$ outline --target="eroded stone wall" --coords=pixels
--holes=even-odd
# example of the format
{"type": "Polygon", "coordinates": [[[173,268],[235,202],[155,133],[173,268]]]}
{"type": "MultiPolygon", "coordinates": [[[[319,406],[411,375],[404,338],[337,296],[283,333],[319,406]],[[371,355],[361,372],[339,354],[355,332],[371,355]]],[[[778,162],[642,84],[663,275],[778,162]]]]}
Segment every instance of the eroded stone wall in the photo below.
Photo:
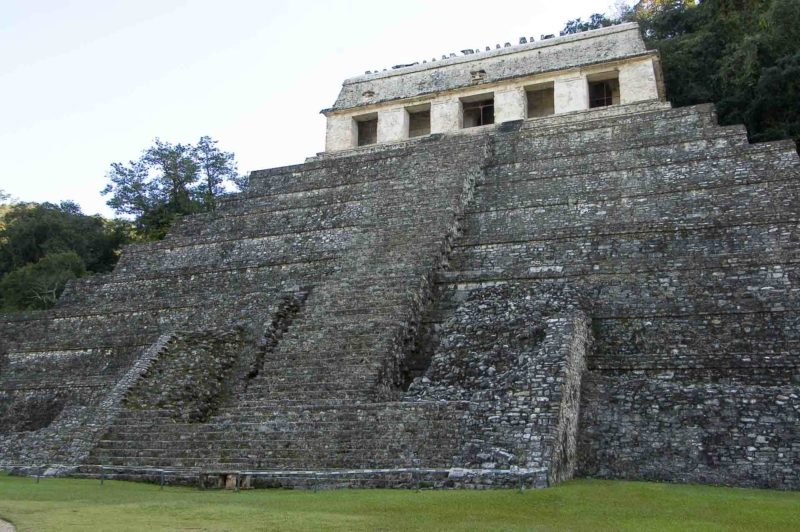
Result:
{"type": "Polygon", "coordinates": [[[697,107],[624,114],[625,107],[598,112],[596,119],[579,123],[556,117],[523,123],[517,129],[500,128],[493,144],[493,162],[476,188],[475,200],[464,220],[464,235],[454,250],[450,271],[440,274],[440,303],[428,314],[429,333],[433,342],[468,291],[487,284],[537,286],[566,283],[584,297],[584,310],[591,319],[594,342],[582,383],[576,474],[602,477],[724,483],[746,486],[798,488],[800,430],[797,425],[798,368],[796,239],[800,166],[795,148],[788,143],[747,146],[742,129],[717,127],[712,107],[697,107]]]}
{"type": "Polygon", "coordinates": [[[652,102],[514,122],[461,135],[433,135],[388,146],[372,146],[343,156],[323,155],[304,164],[253,173],[249,191],[226,199],[216,212],[181,219],[164,241],[128,248],[112,275],[75,284],[53,311],[1,317],[0,405],[2,462],[45,462],[61,456],[82,463],[130,468],[173,467],[190,476],[202,470],[400,469],[399,480],[409,467],[428,467],[433,479],[452,469],[451,485],[512,485],[526,474],[535,486],[559,481],[574,474],[798,488],[798,252],[800,164],[792,143],[748,144],[742,127],[719,127],[710,105],[679,109],[652,102]],[[238,323],[250,330],[243,348],[229,350],[208,380],[189,378],[186,367],[211,367],[216,348],[207,331],[234,331],[238,323]],[[17,417],[52,396],[62,408],[52,421],[17,417]],[[213,407],[197,418],[184,406],[202,395],[213,407]],[[168,340],[182,330],[182,347],[170,353],[168,340]],[[128,408],[121,400],[135,386],[128,408]]]}
{"type": "Polygon", "coordinates": [[[248,342],[246,331],[240,329],[228,331],[212,331],[174,334],[157,359],[150,364],[147,370],[125,396],[124,407],[133,410],[167,410],[172,419],[189,422],[205,422],[214,414],[233,386],[233,371],[242,354],[253,341],[248,342]]]}
{"type": "Polygon", "coordinates": [[[585,367],[586,353],[591,344],[589,324],[578,303],[577,297],[565,285],[553,286],[544,291],[529,287],[504,285],[472,290],[442,327],[440,343],[425,374],[411,384],[405,400],[458,401],[469,404],[469,415],[464,420],[464,438],[460,466],[469,468],[543,470],[551,483],[571,478],[576,460],[576,435],[581,378],[585,367]]]}

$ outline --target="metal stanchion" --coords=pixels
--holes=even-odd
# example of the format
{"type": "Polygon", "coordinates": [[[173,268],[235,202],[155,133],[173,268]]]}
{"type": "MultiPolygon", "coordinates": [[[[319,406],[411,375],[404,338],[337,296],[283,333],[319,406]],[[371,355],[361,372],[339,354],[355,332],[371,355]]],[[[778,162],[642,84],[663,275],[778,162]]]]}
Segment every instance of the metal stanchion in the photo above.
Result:
{"type": "Polygon", "coordinates": [[[160,489],[163,490],[165,482],[165,474],[164,470],[159,470],[160,474],[160,489]]]}

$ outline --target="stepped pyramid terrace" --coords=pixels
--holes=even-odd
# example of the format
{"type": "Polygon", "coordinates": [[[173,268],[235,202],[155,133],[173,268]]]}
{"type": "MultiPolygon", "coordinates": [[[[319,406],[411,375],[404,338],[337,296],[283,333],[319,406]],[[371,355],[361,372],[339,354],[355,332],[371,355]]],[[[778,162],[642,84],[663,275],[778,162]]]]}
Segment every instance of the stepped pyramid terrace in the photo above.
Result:
{"type": "Polygon", "coordinates": [[[743,126],[719,126],[712,104],[673,109],[665,99],[658,54],[646,48],[635,23],[456,55],[349,78],[326,115],[326,150],[296,165],[252,172],[248,190],[226,198],[215,212],[180,218],[163,241],[128,246],[112,274],[73,281],[52,310],[0,315],[0,466],[20,472],[144,479],[207,485],[328,486],[545,487],[573,477],[657,480],[800,489],[800,161],[793,141],[750,144],[743,126]]]}

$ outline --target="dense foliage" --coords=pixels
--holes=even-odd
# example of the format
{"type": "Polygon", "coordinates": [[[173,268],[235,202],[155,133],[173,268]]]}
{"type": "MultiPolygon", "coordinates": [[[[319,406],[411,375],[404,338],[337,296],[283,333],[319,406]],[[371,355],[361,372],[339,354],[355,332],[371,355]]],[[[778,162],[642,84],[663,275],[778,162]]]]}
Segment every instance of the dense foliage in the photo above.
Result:
{"type": "Polygon", "coordinates": [[[85,274],[110,271],[116,263],[120,247],[131,240],[130,224],[121,220],[109,221],[99,216],[89,216],[82,214],[78,206],[70,202],[63,202],[59,205],[47,203],[39,204],[25,203],[6,206],[0,231],[0,310],[44,309],[52,306],[69,280],[85,274]]]}
{"type": "Polygon", "coordinates": [[[714,101],[722,124],[745,123],[752,141],[759,141],[792,138],[800,144],[800,0],[705,0],[699,3],[692,0],[642,0],[612,19],[597,13],[587,22],[577,19],[567,22],[562,34],[599,28],[613,23],[636,21],[641,25],[648,46],[660,51],[668,100],[678,106],[714,101]]]}
{"type": "Polygon", "coordinates": [[[156,139],[151,147],[145,150],[137,160],[127,163],[112,163],[108,176],[110,182],[101,194],[111,196],[106,203],[118,213],[133,216],[135,227],[145,239],[159,239],[163,237],[176,217],[215,209],[218,198],[230,186],[241,186],[243,179],[238,173],[233,153],[221,151],[211,137],[203,136],[196,145],[186,144],[174,144],[156,139]]]}
{"type": "Polygon", "coordinates": [[[68,201],[59,204],[13,203],[9,195],[0,190],[0,311],[50,308],[55,303],[69,280],[88,274],[107,272],[113,269],[123,245],[132,241],[163,238],[176,216],[215,209],[220,196],[230,188],[245,186],[246,178],[238,174],[233,154],[219,150],[216,141],[204,135],[196,145],[167,143],[157,139],[138,159],[127,164],[113,163],[108,176],[110,183],[102,193],[110,196],[108,203],[117,213],[131,216],[132,222],[122,219],[108,220],[101,217],[84,215],[77,204],[68,201]]]}

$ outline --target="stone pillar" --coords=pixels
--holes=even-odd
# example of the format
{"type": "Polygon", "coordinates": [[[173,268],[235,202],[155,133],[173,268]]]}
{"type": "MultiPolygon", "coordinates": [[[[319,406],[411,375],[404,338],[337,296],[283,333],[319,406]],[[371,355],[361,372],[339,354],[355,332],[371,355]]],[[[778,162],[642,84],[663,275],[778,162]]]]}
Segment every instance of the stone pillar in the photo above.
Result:
{"type": "Polygon", "coordinates": [[[395,142],[408,139],[408,127],[409,117],[404,107],[388,109],[378,111],[377,143],[395,142]]]}
{"type": "Polygon", "coordinates": [[[450,100],[435,101],[431,103],[431,133],[443,133],[457,130],[462,127],[462,108],[461,103],[458,99],[450,100]]]}
{"type": "Polygon", "coordinates": [[[640,101],[655,100],[659,98],[658,91],[658,86],[652,58],[647,60],[624,64],[619,67],[620,104],[626,104],[640,101]]]}
{"type": "Polygon", "coordinates": [[[527,97],[524,88],[520,87],[507,90],[494,92],[494,115],[495,123],[501,123],[516,120],[526,119],[527,115],[527,97]]]}
{"type": "Polygon", "coordinates": [[[588,84],[585,76],[578,74],[572,77],[557,78],[554,82],[554,110],[556,114],[577,111],[585,110],[589,108],[588,84]]]}
{"type": "Polygon", "coordinates": [[[334,151],[348,150],[356,147],[357,143],[357,125],[351,116],[332,115],[327,117],[326,130],[326,138],[325,151],[329,152],[334,151]]]}

